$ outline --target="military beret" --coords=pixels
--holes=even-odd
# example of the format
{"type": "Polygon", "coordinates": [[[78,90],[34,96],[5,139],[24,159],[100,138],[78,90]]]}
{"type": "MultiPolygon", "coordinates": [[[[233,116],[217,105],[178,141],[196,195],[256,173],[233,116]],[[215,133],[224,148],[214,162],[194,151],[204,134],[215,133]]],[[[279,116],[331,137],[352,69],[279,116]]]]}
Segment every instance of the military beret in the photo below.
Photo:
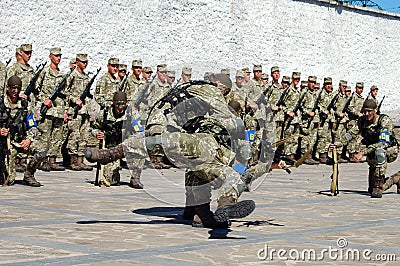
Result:
{"type": "Polygon", "coordinates": [[[21,80],[18,76],[14,75],[10,77],[7,82],[8,87],[13,88],[19,87],[20,89],[22,86],[22,82],[21,80]]]}
{"type": "Polygon", "coordinates": [[[245,73],[241,70],[237,70],[236,75],[236,77],[240,77],[244,78],[245,77],[245,73]]]}
{"type": "Polygon", "coordinates": [[[307,87],[308,86],[308,82],[306,81],[301,81],[301,85],[299,86],[304,87],[302,86],[307,87]]]}
{"type": "Polygon", "coordinates": [[[230,74],[230,69],[228,68],[223,68],[225,69],[221,69],[221,74],[231,75],[230,74]]]}
{"type": "Polygon", "coordinates": [[[23,51],[26,52],[32,51],[32,44],[21,44],[19,48],[23,51]]]}
{"type": "Polygon", "coordinates": [[[152,68],[148,66],[144,67],[143,67],[142,71],[146,73],[153,73],[152,68]]]}
{"type": "Polygon", "coordinates": [[[160,64],[158,65],[157,66],[157,71],[164,72],[165,71],[166,73],[167,69],[167,65],[165,64],[160,64]]]}
{"type": "Polygon", "coordinates": [[[118,69],[120,71],[127,71],[127,65],[125,64],[119,64],[118,69]]]}
{"type": "Polygon", "coordinates": [[[299,72],[293,72],[292,74],[292,78],[296,79],[300,79],[301,75],[301,73],[299,72]]]}
{"type": "Polygon", "coordinates": [[[370,91],[379,90],[377,86],[376,85],[372,85],[374,86],[371,86],[370,91]]]}
{"type": "Polygon", "coordinates": [[[119,65],[119,59],[117,58],[111,58],[108,60],[108,64],[113,65],[119,65]]]}
{"type": "Polygon", "coordinates": [[[175,71],[173,70],[168,70],[167,72],[167,76],[171,78],[175,78],[175,71]]]}
{"type": "Polygon", "coordinates": [[[260,64],[258,65],[253,65],[253,72],[256,71],[262,71],[262,65],[260,64]]]}
{"type": "Polygon", "coordinates": [[[308,79],[309,82],[316,82],[317,81],[317,77],[315,76],[309,76],[308,79]]]}
{"type": "Polygon", "coordinates": [[[137,60],[133,60],[132,63],[132,67],[142,67],[142,60],[138,59],[137,60]]]}
{"type": "Polygon", "coordinates": [[[343,80],[340,80],[339,83],[340,86],[347,86],[347,81],[343,80]]]}
{"type": "Polygon", "coordinates": [[[371,99],[366,99],[368,100],[364,101],[362,108],[363,109],[373,109],[377,108],[377,105],[375,100],[371,99]]]}
{"type": "Polygon", "coordinates": [[[126,102],[127,100],[127,96],[125,92],[121,91],[116,91],[113,96],[113,102],[126,102]]]}
{"type": "Polygon", "coordinates": [[[275,72],[276,71],[280,72],[278,71],[280,71],[278,66],[273,66],[271,69],[271,73],[275,72]]]}
{"type": "Polygon", "coordinates": [[[232,85],[232,81],[230,79],[228,75],[221,73],[217,74],[215,74],[214,77],[214,82],[218,81],[226,87],[230,89],[231,89],[232,85]]]}
{"type": "Polygon", "coordinates": [[[248,67],[244,67],[243,69],[242,67],[242,71],[246,73],[251,73],[250,69],[248,67]]]}
{"type": "Polygon", "coordinates": [[[332,84],[332,78],[330,77],[325,77],[324,80],[324,84],[332,84]]]}
{"type": "Polygon", "coordinates": [[[189,75],[193,74],[192,73],[192,68],[187,67],[183,67],[182,70],[182,74],[189,75]]]}
{"type": "Polygon", "coordinates": [[[282,78],[282,82],[286,82],[289,83],[290,81],[290,77],[288,76],[283,76],[282,78]]]}
{"type": "Polygon", "coordinates": [[[55,55],[59,55],[63,54],[61,52],[61,48],[57,47],[52,48],[50,50],[50,54],[55,55]]]}
{"type": "Polygon", "coordinates": [[[261,78],[262,79],[268,79],[269,77],[270,76],[266,73],[262,73],[261,78]]]}
{"type": "Polygon", "coordinates": [[[320,83],[316,83],[314,88],[316,89],[320,89],[320,83]]]}
{"type": "Polygon", "coordinates": [[[356,87],[360,88],[364,88],[364,82],[357,82],[356,85],[356,87]]]}
{"type": "Polygon", "coordinates": [[[349,85],[347,85],[345,91],[351,91],[351,86],[349,85]]]}
{"type": "Polygon", "coordinates": [[[78,60],[82,62],[84,62],[88,61],[88,55],[86,54],[80,54],[82,53],[76,55],[76,60],[78,60]]]}
{"type": "Polygon", "coordinates": [[[235,100],[230,100],[232,101],[229,101],[228,105],[237,112],[241,109],[240,103],[239,102],[235,100]]]}

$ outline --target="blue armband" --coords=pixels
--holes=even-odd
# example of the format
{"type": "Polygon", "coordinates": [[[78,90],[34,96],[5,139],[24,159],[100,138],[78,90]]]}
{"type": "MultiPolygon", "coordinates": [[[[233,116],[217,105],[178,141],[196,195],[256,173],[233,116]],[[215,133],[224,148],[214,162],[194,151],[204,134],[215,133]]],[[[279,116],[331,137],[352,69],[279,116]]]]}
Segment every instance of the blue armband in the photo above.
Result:
{"type": "Polygon", "coordinates": [[[28,129],[32,129],[30,128],[35,127],[37,126],[37,123],[34,118],[34,116],[31,112],[31,114],[29,114],[26,118],[25,122],[28,129]]]}
{"type": "Polygon", "coordinates": [[[256,139],[256,131],[254,130],[246,130],[246,132],[245,136],[246,140],[251,141],[249,142],[254,142],[256,139]]]}
{"type": "Polygon", "coordinates": [[[232,168],[241,175],[248,170],[248,168],[242,164],[240,163],[237,164],[232,167],[232,168]]]}
{"type": "Polygon", "coordinates": [[[137,119],[132,122],[132,128],[134,131],[135,132],[142,132],[144,131],[144,127],[141,124],[140,118],[137,119]]]}
{"type": "Polygon", "coordinates": [[[380,132],[379,137],[379,142],[390,143],[390,134],[386,128],[384,131],[380,132]]]}

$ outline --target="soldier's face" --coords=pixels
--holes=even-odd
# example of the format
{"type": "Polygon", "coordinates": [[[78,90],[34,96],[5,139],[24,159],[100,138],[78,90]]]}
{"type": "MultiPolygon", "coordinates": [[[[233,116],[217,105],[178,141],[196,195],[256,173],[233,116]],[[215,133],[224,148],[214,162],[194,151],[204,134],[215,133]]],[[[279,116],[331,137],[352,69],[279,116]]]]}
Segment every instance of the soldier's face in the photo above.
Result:
{"type": "Polygon", "coordinates": [[[149,79],[151,76],[152,72],[142,72],[142,77],[146,79],[149,79]]]}
{"type": "Polygon", "coordinates": [[[341,92],[345,92],[346,87],[339,85],[339,89],[341,92]]]}
{"type": "Polygon", "coordinates": [[[175,80],[175,77],[167,77],[167,83],[171,85],[172,85],[175,80]]]}
{"type": "Polygon", "coordinates": [[[366,121],[372,122],[374,121],[376,114],[376,109],[364,108],[363,111],[363,113],[365,117],[368,120],[366,121]]]}
{"type": "Polygon", "coordinates": [[[374,97],[376,97],[378,93],[378,92],[377,88],[376,90],[371,91],[371,95],[374,97]]]}
{"type": "Polygon", "coordinates": [[[142,67],[138,66],[133,66],[132,69],[133,76],[134,74],[137,78],[138,77],[141,75],[142,71],[142,67]]]}
{"type": "Polygon", "coordinates": [[[111,75],[115,75],[118,71],[118,64],[108,64],[107,67],[108,67],[108,71],[111,75]]]}
{"type": "Polygon", "coordinates": [[[22,50],[21,49],[20,54],[22,58],[25,63],[29,63],[28,62],[30,59],[32,55],[32,51],[24,51],[22,50]]]}
{"type": "Polygon", "coordinates": [[[7,95],[12,99],[17,99],[19,96],[21,89],[21,87],[8,87],[7,85],[7,95]]]}
{"type": "Polygon", "coordinates": [[[181,75],[183,83],[189,82],[191,78],[191,74],[185,74],[181,73],[183,74],[181,75]]]}
{"type": "Polygon", "coordinates": [[[275,71],[271,73],[272,79],[276,82],[279,80],[280,76],[280,72],[279,71],[275,71]]]}
{"type": "Polygon", "coordinates": [[[253,75],[255,79],[260,79],[261,75],[262,75],[262,71],[260,70],[255,70],[254,72],[253,70],[253,75]]]}
{"type": "Polygon", "coordinates": [[[315,89],[316,82],[314,82],[308,81],[308,86],[309,90],[314,91],[315,89]]]}
{"type": "Polygon", "coordinates": [[[332,92],[332,84],[325,84],[324,87],[327,92],[332,92]]]}
{"type": "Polygon", "coordinates": [[[126,73],[126,71],[124,70],[119,70],[118,73],[118,77],[119,75],[120,79],[123,79],[125,77],[126,73]]]}
{"type": "Polygon", "coordinates": [[[165,82],[167,76],[167,72],[165,71],[157,71],[157,75],[159,79],[163,82],[165,82]]]}
{"type": "Polygon", "coordinates": [[[57,65],[60,63],[61,59],[61,53],[60,55],[56,55],[50,54],[49,57],[52,64],[57,65]]]}
{"type": "Polygon", "coordinates": [[[86,69],[87,65],[88,65],[88,61],[84,61],[76,60],[76,65],[79,69],[83,70],[86,69]]]}
{"type": "Polygon", "coordinates": [[[345,96],[348,97],[351,95],[351,91],[350,90],[346,90],[345,92],[345,96]]]}
{"type": "Polygon", "coordinates": [[[357,94],[361,95],[363,91],[363,88],[357,87],[356,86],[356,90],[355,90],[357,94]]]}
{"type": "Polygon", "coordinates": [[[236,77],[236,83],[239,87],[240,86],[242,85],[244,81],[244,77],[236,77]]]}
{"type": "Polygon", "coordinates": [[[245,75],[245,82],[248,82],[250,80],[251,76],[250,72],[246,72],[245,75]]]}
{"type": "Polygon", "coordinates": [[[300,81],[300,78],[292,78],[292,82],[295,88],[299,83],[300,81]]]}
{"type": "Polygon", "coordinates": [[[127,104],[128,103],[119,101],[114,103],[113,102],[114,108],[116,115],[120,115],[124,114],[125,111],[127,106],[127,104]]]}

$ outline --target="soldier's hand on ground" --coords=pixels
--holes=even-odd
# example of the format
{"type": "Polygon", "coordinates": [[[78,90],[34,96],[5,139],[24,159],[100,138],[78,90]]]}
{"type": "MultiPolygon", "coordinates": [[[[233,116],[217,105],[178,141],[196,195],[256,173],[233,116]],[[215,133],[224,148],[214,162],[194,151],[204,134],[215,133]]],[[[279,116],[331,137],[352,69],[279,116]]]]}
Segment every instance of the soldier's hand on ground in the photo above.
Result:
{"type": "Polygon", "coordinates": [[[4,137],[8,136],[9,129],[5,128],[1,128],[0,131],[0,136],[4,136],[4,137]]]}
{"type": "Polygon", "coordinates": [[[25,150],[28,150],[31,142],[29,139],[27,139],[23,140],[20,144],[21,148],[25,150]]]}
{"type": "Polygon", "coordinates": [[[50,108],[52,105],[52,101],[48,98],[44,100],[44,105],[50,108]]]}
{"type": "Polygon", "coordinates": [[[271,169],[283,169],[287,166],[285,161],[281,160],[277,163],[273,162],[271,166],[271,169]]]}
{"type": "Polygon", "coordinates": [[[96,137],[99,141],[100,140],[104,139],[104,132],[99,132],[100,133],[97,133],[96,137]]]}

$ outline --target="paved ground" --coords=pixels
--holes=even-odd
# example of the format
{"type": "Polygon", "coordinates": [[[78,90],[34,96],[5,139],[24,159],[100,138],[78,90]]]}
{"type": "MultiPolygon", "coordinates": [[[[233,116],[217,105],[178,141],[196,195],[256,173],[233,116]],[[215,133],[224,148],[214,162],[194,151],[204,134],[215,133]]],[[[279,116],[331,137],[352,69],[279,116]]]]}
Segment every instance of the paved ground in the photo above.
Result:
{"type": "MultiPolygon", "coordinates": [[[[331,167],[325,165],[313,166],[301,166],[289,175],[279,169],[273,173],[254,191],[243,195],[243,199],[254,199],[257,205],[256,211],[248,217],[233,222],[230,230],[195,229],[187,222],[178,218],[182,211],[182,205],[178,206],[164,201],[175,202],[183,201],[183,189],[172,189],[162,185],[173,179],[181,182],[183,174],[178,170],[166,170],[160,173],[152,169],[145,170],[143,180],[148,190],[133,190],[128,185],[127,169],[122,171],[124,184],[118,187],[102,188],[92,186],[95,172],[75,172],[47,173],[39,171],[36,176],[45,185],[40,188],[32,188],[17,184],[11,187],[0,187],[0,265],[93,265],[182,264],[186,265],[233,264],[246,265],[264,263],[276,265],[308,265],[312,260],[317,265],[343,264],[398,265],[400,258],[400,219],[398,212],[400,205],[400,196],[395,193],[395,187],[385,193],[382,199],[371,199],[365,192],[367,185],[367,164],[340,164],[340,195],[331,197],[329,191],[331,167]],[[379,257],[392,262],[381,262],[379,257]]],[[[400,160],[390,164],[389,174],[399,170],[400,160]]]]}

